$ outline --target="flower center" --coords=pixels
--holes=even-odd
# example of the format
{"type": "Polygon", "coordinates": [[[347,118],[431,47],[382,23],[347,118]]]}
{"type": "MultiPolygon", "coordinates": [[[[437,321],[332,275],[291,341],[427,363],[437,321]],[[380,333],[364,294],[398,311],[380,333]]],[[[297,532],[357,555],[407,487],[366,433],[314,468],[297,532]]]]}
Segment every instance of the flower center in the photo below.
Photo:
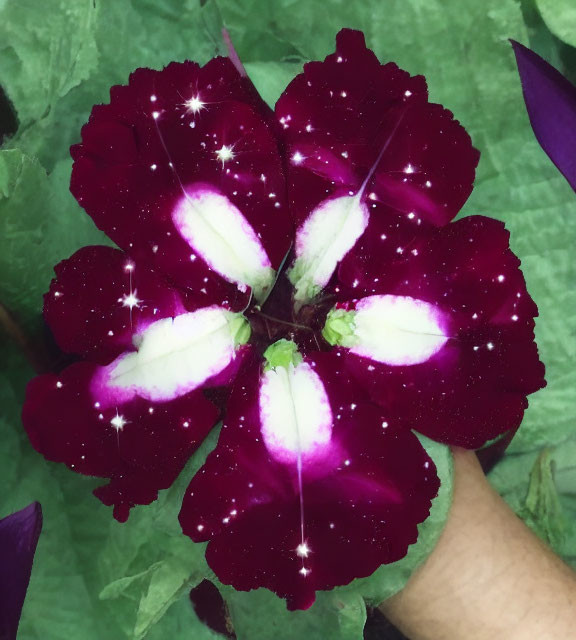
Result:
{"type": "Polygon", "coordinates": [[[262,306],[257,305],[248,310],[246,315],[250,323],[252,332],[251,343],[257,345],[263,352],[274,342],[283,339],[293,341],[304,354],[310,350],[317,351],[330,350],[330,345],[322,338],[322,330],[325,324],[326,316],[334,301],[332,296],[316,298],[312,303],[296,308],[293,299],[294,289],[288,278],[287,274],[283,271],[279,276],[269,296],[262,306]]]}

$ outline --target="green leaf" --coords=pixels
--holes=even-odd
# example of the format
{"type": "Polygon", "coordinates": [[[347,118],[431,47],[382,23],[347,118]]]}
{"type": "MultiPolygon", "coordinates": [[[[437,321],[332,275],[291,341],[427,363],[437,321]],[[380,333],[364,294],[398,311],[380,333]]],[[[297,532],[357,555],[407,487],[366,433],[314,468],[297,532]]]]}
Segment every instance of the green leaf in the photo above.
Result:
{"type": "Polygon", "coordinates": [[[0,301],[28,326],[39,320],[42,304],[42,296],[47,290],[52,277],[54,265],[85,244],[110,243],[102,233],[98,231],[89,217],[84,214],[68,191],[71,162],[67,160],[59,163],[49,177],[38,162],[16,150],[0,150],[0,270],[3,276],[0,282],[0,301]]]}
{"type": "MultiPolygon", "coordinates": [[[[293,22],[299,22],[300,18],[299,7],[295,9],[290,18],[286,15],[282,15],[283,11],[273,2],[269,0],[245,0],[241,3],[230,0],[218,0],[214,2],[220,10],[224,24],[228,30],[235,48],[244,64],[248,62],[281,61],[302,57],[293,41],[283,33],[284,29],[279,20],[289,20],[293,22]]],[[[315,13],[319,13],[320,8],[317,4],[315,13]]]]}
{"type": "Polygon", "coordinates": [[[531,452],[519,454],[507,454],[494,468],[489,475],[490,482],[517,514],[565,560],[576,566],[576,435],[554,447],[549,447],[540,452],[531,452]]]}
{"type": "Polygon", "coordinates": [[[572,0],[536,0],[536,3],[541,13],[542,17],[552,33],[571,46],[576,46],[576,6],[572,0]]]}
{"type": "MultiPolygon", "coordinates": [[[[105,597],[121,599],[111,603],[111,610],[118,620],[122,621],[127,637],[142,638],[162,619],[162,629],[164,625],[163,617],[170,614],[171,606],[181,598],[185,598],[189,590],[203,579],[213,575],[204,558],[205,544],[195,544],[182,534],[178,521],[178,516],[183,496],[191,478],[200,467],[217,442],[219,431],[218,427],[211,432],[188,462],[187,466],[170,489],[160,492],[158,501],[147,507],[134,509],[126,525],[110,520],[108,537],[100,552],[100,573],[105,585],[100,594],[101,598],[105,597]],[[130,612],[126,614],[126,599],[130,604],[130,612]]],[[[190,625],[196,624],[194,615],[190,611],[190,625]]]]}
{"type": "Polygon", "coordinates": [[[364,601],[358,593],[319,592],[315,603],[308,611],[287,611],[285,602],[266,589],[249,592],[237,592],[227,587],[224,593],[235,632],[239,640],[293,640],[297,638],[305,638],[309,640],[362,640],[366,615],[364,601]]]}
{"type": "Polygon", "coordinates": [[[527,45],[551,64],[557,68],[562,68],[562,63],[557,38],[551,33],[544,22],[536,5],[536,0],[521,0],[521,7],[527,30],[529,39],[527,45]]]}
{"type": "Polygon", "coordinates": [[[114,599],[126,593],[127,590],[137,581],[148,576],[162,565],[161,561],[151,565],[143,571],[134,575],[120,578],[110,583],[100,592],[99,597],[101,600],[114,599]]]}
{"type": "Polygon", "coordinates": [[[197,583],[190,576],[190,571],[184,559],[170,558],[160,563],[153,573],[147,593],[140,601],[134,632],[134,640],[140,640],[144,638],[153,625],[157,623],[171,605],[183,595],[189,593],[191,587],[197,583]]]}
{"type": "Polygon", "coordinates": [[[558,547],[563,543],[566,527],[565,517],[560,502],[554,479],[550,449],[543,449],[532,469],[524,508],[520,511],[519,515],[542,539],[553,547],[558,547]]]}
{"type": "Polygon", "coordinates": [[[16,109],[20,127],[24,129],[37,120],[48,115],[56,102],[82,81],[86,79],[96,66],[98,56],[94,35],[94,17],[93,0],[56,0],[51,3],[49,9],[35,0],[3,0],[0,5],[0,82],[16,109]]]}
{"type": "MultiPolygon", "coordinates": [[[[0,438],[2,442],[2,458],[0,464],[0,517],[17,510],[37,499],[42,505],[44,523],[35,558],[30,584],[24,606],[18,636],[19,640],[60,640],[67,637],[81,637],[87,640],[99,640],[104,637],[114,637],[113,631],[108,625],[109,618],[99,606],[90,589],[90,578],[83,561],[83,554],[88,551],[77,544],[68,510],[68,506],[56,465],[46,463],[41,456],[32,450],[20,424],[20,411],[23,383],[32,373],[12,344],[1,344],[3,359],[0,374],[0,438]]],[[[80,487],[86,479],[73,476],[68,484],[80,487]]],[[[94,519],[91,526],[96,528],[98,523],[94,519]]],[[[82,493],[90,489],[82,486],[82,493]]]]}
{"type": "MultiPolygon", "coordinates": [[[[37,157],[49,171],[58,160],[68,158],[70,145],[79,141],[81,126],[87,121],[93,105],[108,102],[110,86],[127,83],[129,74],[140,66],[160,69],[172,61],[191,59],[202,63],[223,51],[217,7],[210,1],[203,8],[198,0],[125,0],[121,2],[114,0],[60,0],[60,7],[52,12],[65,15],[75,7],[82,7],[86,14],[86,39],[96,51],[96,58],[88,73],[82,75],[82,82],[73,86],[67,83],[60,92],[59,99],[47,113],[38,113],[30,126],[22,127],[8,144],[37,157]]],[[[22,16],[18,15],[16,24],[21,35],[43,29],[48,33],[47,37],[68,45],[69,38],[77,38],[75,22],[68,23],[62,16],[46,23],[42,2],[28,0],[25,4],[36,8],[22,16]]],[[[22,92],[12,98],[18,114],[28,100],[38,78],[30,77],[23,86],[22,92]]],[[[37,56],[42,59],[43,51],[38,47],[37,56]]],[[[36,71],[41,78],[44,70],[39,67],[36,71]]],[[[60,77],[61,70],[55,69],[54,73],[60,77]]],[[[10,4],[20,4],[18,0],[11,0],[10,4]]]]}
{"type": "Polygon", "coordinates": [[[273,108],[280,96],[292,79],[302,71],[302,63],[296,62],[276,62],[269,61],[265,62],[250,62],[245,64],[246,71],[263,99],[273,108]]]}

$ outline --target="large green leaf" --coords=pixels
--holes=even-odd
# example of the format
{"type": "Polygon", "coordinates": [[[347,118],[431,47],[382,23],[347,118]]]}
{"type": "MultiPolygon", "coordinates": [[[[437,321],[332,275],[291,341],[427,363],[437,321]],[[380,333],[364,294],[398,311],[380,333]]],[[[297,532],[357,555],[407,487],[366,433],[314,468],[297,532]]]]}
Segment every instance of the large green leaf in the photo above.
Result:
{"type": "Polygon", "coordinates": [[[576,566],[576,437],[573,437],[554,447],[549,447],[540,452],[531,452],[506,455],[489,475],[490,481],[517,514],[546,542],[567,561],[576,566]]]}
{"type": "Polygon", "coordinates": [[[265,101],[273,108],[276,102],[289,83],[296,75],[302,71],[302,64],[297,62],[277,62],[268,61],[264,62],[250,62],[245,64],[246,70],[250,78],[265,101]]]}
{"type": "Polygon", "coordinates": [[[366,617],[365,604],[360,595],[352,592],[348,593],[330,592],[319,593],[315,604],[307,611],[288,612],[284,601],[265,589],[261,589],[251,592],[235,592],[231,590],[225,594],[235,632],[239,640],[294,640],[299,637],[309,640],[346,640],[361,639],[366,617]]]}
{"type": "Polygon", "coordinates": [[[90,218],[83,213],[69,193],[68,186],[71,163],[67,160],[59,162],[49,177],[39,163],[15,149],[0,151],[0,273],[0,301],[28,326],[40,316],[43,293],[47,291],[55,264],[83,245],[109,242],[96,228],[90,218]]]}
{"type": "Polygon", "coordinates": [[[73,88],[88,77],[96,66],[98,57],[94,33],[95,12],[93,8],[93,0],[53,0],[48,8],[35,0],[3,0],[0,4],[0,82],[17,111],[20,128],[25,129],[50,113],[56,103],[73,88]]]}
{"type": "Polygon", "coordinates": [[[576,46],[576,6],[572,0],[536,0],[537,5],[545,22],[551,31],[560,39],[573,46],[576,46]]]}
{"type": "MultiPolygon", "coordinates": [[[[196,0],[163,0],[152,2],[148,0],[59,0],[59,8],[50,10],[51,15],[73,15],[81,6],[87,31],[84,37],[94,52],[94,61],[78,79],[84,82],[67,83],[59,90],[57,103],[42,96],[43,101],[35,120],[20,129],[14,138],[6,143],[22,149],[31,155],[36,155],[49,171],[58,160],[67,158],[70,145],[79,141],[81,126],[87,121],[93,104],[108,102],[110,87],[116,84],[125,84],[130,73],[138,67],[161,68],[170,62],[188,59],[204,62],[223,50],[220,38],[220,25],[216,7],[210,2],[204,7],[196,0]]],[[[63,51],[69,47],[69,37],[77,37],[74,20],[69,25],[62,17],[46,23],[44,5],[38,0],[29,0],[25,3],[11,0],[9,6],[24,4],[31,9],[15,18],[15,30],[26,35],[35,30],[47,31],[46,37],[59,42],[63,51]]],[[[17,114],[25,113],[34,89],[35,77],[22,80],[22,92],[10,92],[17,114]]],[[[13,74],[18,79],[18,68],[3,68],[0,60],[0,83],[9,88],[13,74]]],[[[55,78],[61,78],[67,69],[56,64],[48,69],[55,78]]],[[[41,66],[33,68],[39,79],[46,70],[41,66]]],[[[39,65],[45,58],[41,48],[36,53],[39,65]]]]}
{"type": "Polygon", "coordinates": [[[560,547],[563,543],[567,525],[560,501],[554,478],[550,449],[544,449],[537,459],[531,472],[527,495],[525,501],[524,507],[519,514],[523,519],[539,536],[553,547],[560,547]]]}

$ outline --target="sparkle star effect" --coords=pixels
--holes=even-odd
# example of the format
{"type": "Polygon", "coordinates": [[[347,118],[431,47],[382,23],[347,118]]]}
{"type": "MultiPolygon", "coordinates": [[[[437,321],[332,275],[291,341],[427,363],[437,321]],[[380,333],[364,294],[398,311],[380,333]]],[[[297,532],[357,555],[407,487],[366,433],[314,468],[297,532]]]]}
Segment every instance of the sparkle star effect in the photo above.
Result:
{"type": "Polygon", "coordinates": [[[111,425],[118,431],[122,430],[125,425],[127,424],[127,420],[117,412],[110,422],[111,425]]]}
{"type": "Polygon", "coordinates": [[[291,156],[291,158],[292,164],[296,165],[300,165],[304,160],[305,158],[301,152],[297,151],[291,156]]]}
{"type": "Polygon", "coordinates": [[[136,295],[137,291],[136,290],[128,294],[124,294],[122,301],[122,307],[128,307],[131,311],[135,306],[137,309],[142,301],[136,295]]]}
{"type": "Polygon", "coordinates": [[[189,114],[198,114],[201,110],[206,108],[205,103],[201,101],[198,95],[195,95],[183,103],[186,109],[189,114]]]}
{"type": "Polygon", "coordinates": [[[220,149],[216,150],[215,153],[219,161],[221,161],[223,166],[227,161],[231,160],[235,157],[235,153],[233,151],[233,146],[223,145],[220,149]]]}

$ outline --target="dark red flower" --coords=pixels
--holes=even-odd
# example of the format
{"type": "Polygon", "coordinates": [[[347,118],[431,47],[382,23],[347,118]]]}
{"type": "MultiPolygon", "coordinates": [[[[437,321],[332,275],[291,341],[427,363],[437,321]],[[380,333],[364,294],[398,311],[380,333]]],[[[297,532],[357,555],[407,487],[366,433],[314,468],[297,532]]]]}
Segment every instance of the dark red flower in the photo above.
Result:
{"type": "Polygon", "coordinates": [[[315,590],[328,589],[371,574],[378,566],[403,558],[409,545],[417,540],[417,524],[428,516],[431,501],[440,486],[433,463],[411,430],[387,426],[377,406],[359,401],[362,395],[343,365],[330,353],[315,353],[309,357],[262,371],[261,361],[255,358],[246,364],[232,394],[218,445],[188,487],[180,516],[183,531],[195,541],[209,541],[206,559],[221,581],[243,591],[265,586],[287,600],[289,609],[306,609],[314,602],[315,590]]]}
{"type": "Polygon", "coordinates": [[[72,191],[84,208],[122,250],[88,246],[60,265],[45,301],[45,317],[61,347],[83,358],[58,375],[41,376],[30,383],[23,419],[33,444],[45,456],[83,473],[111,479],[95,493],[124,520],[132,505],[152,502],[158,490],[169,486],[223,411],[223,426],[217,446],[191,481],[179,516],[184,532],[196,541],[209,541],[206,558],[220,580],[242,590],[265,586],[286,599],[290,608],[309,608],[318,590],[345,584],[405,555],[438,490],[437,471],[412,429],[443,442],[473,448],[519,425],[529,394],[545,384],[533,336],[535,309],[501,223],[478,215],[450,223],[471,192],[478,155],[465,131],[442,106],[428,103],[425,79],[408,75],[393,64],[381,65],[358,32],[344,30],[338,35],[336,52],[322,62],[309,63],[278,100],[275,119],[231,62],[218,58],[201,68],[192,63],[171,64],[163,71],[137,70],[127,86],[112,88],[110,105],[95,107],[74,153],[72,191]]]}

